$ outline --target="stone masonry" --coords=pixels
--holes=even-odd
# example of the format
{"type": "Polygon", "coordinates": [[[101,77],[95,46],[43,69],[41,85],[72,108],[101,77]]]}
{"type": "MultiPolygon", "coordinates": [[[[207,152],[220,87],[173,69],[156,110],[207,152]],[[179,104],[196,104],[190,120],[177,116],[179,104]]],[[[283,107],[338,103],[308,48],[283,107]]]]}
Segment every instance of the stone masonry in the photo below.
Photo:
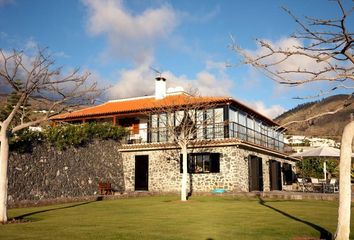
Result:
{"type": "MultiPolygon", "coordinates": [[[[238,145],[226,146],[220,145],[207,148],[193,149],[193,152],[216,152],[220,153],[220,173],[197,173],[189,174],[188,181],[189,191],[198,192],[209,192],[214,189],[221,188],[229,192],[249,192],[248,156],[253,155],[262,158],[263,171],[264,191],[270,191],[270,186],[269,167],[268,160],[276,160],[282,163],[285,162],[295,164],[293,162],[258,151],[254,151],[244,148],[239,147],[238,145]]],[[[177,150],[151,149],[147,150],[142,149],[131,151],[122,151],[123,164],[124,168],[124,178],[126,191],[134,191],[135,179],[135,155],[149,155],[148,185],[149,191],[156,192],[176,192],[180,191],[181,182],[180,163],[180,152],[177,150]]],[[[288,186],[283,186],[284,190],[288,186]]]]}
{"type": "MultiPolygon", "coordinates": [[[[180,151],[175,149],[169,150],[162,147],[157,147],[146,149],[125,149],[116,141],[98,141],[83,147],[70,147],[65,150],[60,151],[50,146],[43,144],[35,146],[31,153],[20,154],[14,152],[10,154],[9,169],[8,199],[10,204],[23,200],[38,200],[58,198],[91,196],[97,194],[99,181],[109,181],[116,192],[135,192],[135,155],[148,155],[149,159],[148,180],[148,191],[158,193],[179,192],[181,185],[180,160],[180,151]]],[[[274,160],[294,164],[294,162],[255,149],[242,147],[236,144],[217,145],[209,147],[189,149],[189,152],[199,152],[220,153],[220,173],[197,173],[189,174],[188,181],[189,189],[195,192],[209,192],[214,189],[221,188],[229,192],[249,192],[248,156],[252,155],[262,158],[264,191],[270,191],[269,168],[268,160],[274,160]]],[[[283,190],[291,187],[283,185],[283,190]]]]}
{"type": "Polygon", "coordinates": [[[16,202],[22,200],[33,200],[48,199],[62,197],[77,197],[93,195],[98,192],[98,181],[109,181],[117,192],[125,192],[124,183],[122,162],[119,150],[119,143],[114,141],[98,141],[83,147],[74,148],[70,146],[68,149],[60,151],[50,146],[43,144],[38,145],[34,147],[31,153],[20,154],[16,153],[11,153],[9,162],[8,189],[8,195],[9,203],[16,202]]]}

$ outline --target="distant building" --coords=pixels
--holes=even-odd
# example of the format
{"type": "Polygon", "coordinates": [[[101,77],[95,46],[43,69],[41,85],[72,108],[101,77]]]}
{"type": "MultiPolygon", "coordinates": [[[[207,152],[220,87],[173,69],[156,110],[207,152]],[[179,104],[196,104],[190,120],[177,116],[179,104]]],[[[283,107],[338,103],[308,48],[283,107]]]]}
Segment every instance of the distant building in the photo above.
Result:
{"type": "MultiPolygon", "coordinates": [[[[193,191],[207,192],[217,188],[222,188],[228,191],[264,191],[288,189],[292,184],[295,159],[284,153],[284,139],[282,131],[277,123],[239,102],[229,97],[194,97],[186,93],[180,88],[166,90],[166,78],[156,78],[155,85],[155,95],[109,101],[100,105],[56,116],[52,120],[56,122],[66,122],[76,124],[88,122],[103,122],[123,126],[129,129],[130,133],[125,143],[123,143],[120,150],[123,160],[126,191],[180,192],[181,176],[180,172],[181,164],[179,157],[171,157],[173,152],[179,151],[171,141],[168,133],[161,123],[170,122],[177,126],[176,117],[179,112],[168,115],[162,112],[158,114],[148,111],[157,106],[173,107],[189,104],[191,99],[196,103],[213,102],[213,108],[205,110],[204,116],[211,116],[212,121],[202,126],[202,131],[194,136],[196,144],[200,140],[209,140],[202,145],[195,144],[190,150],[188,157],[189,185],[193,191]]],[[[188,117],[198,125],[198,120],[188,113],[188,117]]]]}
{"type": "Polygon", "coordinates": [[[298,135],[286,135],[284,138],[284,143],[292,148],[293,152],[303,152],[303,151],[322,146],[339,147],[340,145],[339,143],[334,140],[325,138],[313,137],[304,136],[298,135]]]}

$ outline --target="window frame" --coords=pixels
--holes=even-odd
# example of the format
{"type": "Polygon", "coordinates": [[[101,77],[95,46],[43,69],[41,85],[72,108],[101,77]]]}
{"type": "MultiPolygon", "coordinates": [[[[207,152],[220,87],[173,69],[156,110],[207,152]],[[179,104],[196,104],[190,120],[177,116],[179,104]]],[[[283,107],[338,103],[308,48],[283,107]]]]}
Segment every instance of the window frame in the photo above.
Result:
{"type": "MultiPolygon", "coordinates": [[[[201,174],[216,173],[220,173],[220,158],[221,154],[219,153],[201,152],[203,153],[191,153],[187,154],[187,166],[188,164],[187,172],[190,174],[201,174]],[[202,168],[200,170],[196,170],[197,165],[198,166],[202,168]],[[202,162],[202,166],[201,167],[199,163],[197,162],[202,162]],[[206,166],[208,166],[208,170],[207,171],[206,166]]],[[[183,171],[183,156],[181,153],[180,158],[180,173],[184,172],[183,171]]]]}

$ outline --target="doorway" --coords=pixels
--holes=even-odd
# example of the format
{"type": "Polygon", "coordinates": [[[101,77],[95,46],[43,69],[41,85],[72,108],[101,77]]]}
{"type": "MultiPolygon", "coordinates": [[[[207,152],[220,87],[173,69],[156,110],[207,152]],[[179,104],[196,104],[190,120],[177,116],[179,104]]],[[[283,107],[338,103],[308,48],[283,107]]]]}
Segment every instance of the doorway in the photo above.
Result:
{"type": "Polygon", "coordinates": [[[148,155],[138,155],[136,156],[135,157],[135,191],[148,191],[148,172],[149,166],[148,155]]]}
{"type": "Polygon", "coordinates": [[[248,157],[249,161],[249,191],[263,191],[263,175],[262,158],[260,158],[256,156],[251,155],[248,157]]]}
{"type": "Polygon", "coordinates": [[[282,190],[281,171],[281,163],[277,161],[273,160],[270,160],[269,163],[270,184],[270,189],[271,191],[278,190],[282,190]]]}

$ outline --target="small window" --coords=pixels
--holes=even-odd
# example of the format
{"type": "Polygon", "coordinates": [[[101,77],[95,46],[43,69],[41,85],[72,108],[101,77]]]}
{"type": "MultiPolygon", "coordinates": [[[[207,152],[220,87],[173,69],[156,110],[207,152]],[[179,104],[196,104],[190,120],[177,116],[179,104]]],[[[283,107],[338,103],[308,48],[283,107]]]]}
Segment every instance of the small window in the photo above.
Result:
{"type": "MultiPolygon", "coordinates": [[[[190,153],[192,154],[188,154],[188,173],[216,173],[220,172],[220,154],[218,153],[190,153]]],[[[180,172],[182,173],[183,168],[183,164],[182,153],[180,156],[180,172]]]]}

